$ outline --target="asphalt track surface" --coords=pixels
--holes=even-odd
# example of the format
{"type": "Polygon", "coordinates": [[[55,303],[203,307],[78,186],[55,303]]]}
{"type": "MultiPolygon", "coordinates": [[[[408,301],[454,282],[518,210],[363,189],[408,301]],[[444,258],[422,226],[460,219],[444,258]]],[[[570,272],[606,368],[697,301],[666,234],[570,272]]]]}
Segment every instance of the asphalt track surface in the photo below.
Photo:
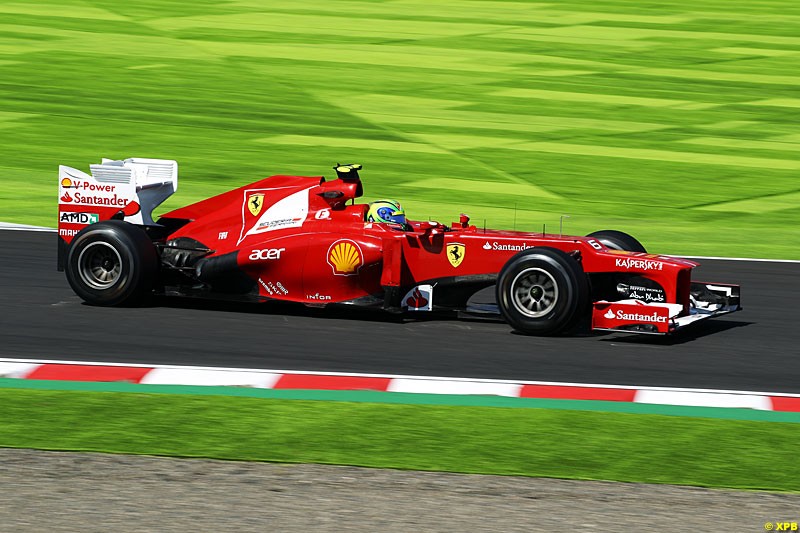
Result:
{"type": "Polygon", "coordinates": [[[241,305],[164,298],[145,308],[102,308],[86,305],[70,290],[63,273],[56,271],[56,237],[53,232],[1,231],[0,240],[0,353],[4,357],[318,371],[393,374],[647,386],[701,388],[800,393],[800,315],[797,308],[800,264],[705,260],[695,272],[694,279],[742,284],[744,311],[702,323],[678,336],[667,338],[611,333],[597,333],[568,338],[540,338],[517,335],[503,322],[448,320],[398,320],[378,312],[312,311],[301,306],[241,305]]]}

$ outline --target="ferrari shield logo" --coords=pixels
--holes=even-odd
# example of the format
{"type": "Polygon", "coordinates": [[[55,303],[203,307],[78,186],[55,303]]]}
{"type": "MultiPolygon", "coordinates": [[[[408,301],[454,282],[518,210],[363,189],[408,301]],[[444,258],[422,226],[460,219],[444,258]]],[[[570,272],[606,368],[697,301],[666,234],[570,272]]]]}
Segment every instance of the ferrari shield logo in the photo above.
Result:
{"type": "Polygon", "coordinates": [[[265,194],[261,193],[250,194],[247,200],[247,205],[248,209],[253,216],[257,216],[261,211],[263,206],[264,200],[264,195],[265,194]]]}
{"type": "Polygon", "coordinates": [[[465,254],[465,245],[460,243],[453,243],[448,245],[446,249],[447,253],[447,257],[450,263],[454,267],[458,267],[462,262],[464,258],[465,254]]]}

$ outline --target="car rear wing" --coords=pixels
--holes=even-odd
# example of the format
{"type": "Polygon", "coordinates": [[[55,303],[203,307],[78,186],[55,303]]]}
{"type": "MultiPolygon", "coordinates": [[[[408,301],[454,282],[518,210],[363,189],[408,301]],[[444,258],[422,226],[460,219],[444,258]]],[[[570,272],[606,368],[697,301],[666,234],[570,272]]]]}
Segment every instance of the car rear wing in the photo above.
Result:
{"type": "Polygon", "coordinates": [[[121,219],[136,225],[153,226],[152,211],[178,189],[178,166],[175,160],[132,158],[121,160],[103,159],[101,163],[89,165],[91,174],[63,165],[59,165],[58,222],[59,248],[59,269],[63,266],[64,251],[75,235],[86,226],[103,220],[121,219]]]}
{"type": "Polygon", "coordinates": [[[90,165],[91,175],[67,166],[59,165],[59,234],[69,241],[74,234],[88,224],[113,218],[121,218],[133,224],[144,225],[154,225],[151,212],[178,189],[177,163],[172,160],[130,158],[123,160],[102,159],[102,163],[90,165]]]}

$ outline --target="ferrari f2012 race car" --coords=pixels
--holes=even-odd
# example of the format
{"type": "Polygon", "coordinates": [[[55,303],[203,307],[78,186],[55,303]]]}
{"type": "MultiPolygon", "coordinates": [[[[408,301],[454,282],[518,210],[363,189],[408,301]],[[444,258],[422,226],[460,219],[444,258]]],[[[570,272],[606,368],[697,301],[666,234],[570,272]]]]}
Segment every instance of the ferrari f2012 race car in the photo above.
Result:
{"type": "Polygon", "coordinates": [[[314,306],[341,304],[381,308],[393,313],[455,312],[496,313],[519,332],[535,335],[565,334],[589,325],[593,329],[667,335],[696,321],[740,310],[740,288],[735,284],[692,282],[691,273],[697,263],[684,259],[650,253],[632,236],[611,229],[584,236],[482,229],[470,224],[466,214],[449,226],[437,222],[403,220],[398,224],[368,219],[369,205],[354,202],[364,194],[358,164],[336,165],[336,178],[275,175],[167,213],[153,221],[152,210],[177,190],[177,162],[168,160],[132,158],[91,165],[91,175],[67,166],[59,166],[58,265],[77,295],[90,304],[105,306],[133,305],[153,294],[208,297],[252,301],[284,300],[314,306]],[[495,285],[496,304],[469,307],[472,294],[495,285]]]}

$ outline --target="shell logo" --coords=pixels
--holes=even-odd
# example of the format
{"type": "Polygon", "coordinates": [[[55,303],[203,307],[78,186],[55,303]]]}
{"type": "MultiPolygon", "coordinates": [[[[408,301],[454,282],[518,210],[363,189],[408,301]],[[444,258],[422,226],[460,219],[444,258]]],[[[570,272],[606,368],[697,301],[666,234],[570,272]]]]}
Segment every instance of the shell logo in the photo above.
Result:
{"type": "Polygon", "coordinates": [[[349,276],[358,274],[358,270],[363,263],[363,254],[358,244],[350,240],[338,240],[333,243],[328,250],[327,259],[328,264],[332,267],[334,275],[349,276]]]}
{"type": "Polygon", "coordinates": [[[79,183],[75,182],[74,182],[68,177],[66,177],[62,179],[60,183],[61,187],[66,188],[77,188],[77,187],[79,183]]]}

